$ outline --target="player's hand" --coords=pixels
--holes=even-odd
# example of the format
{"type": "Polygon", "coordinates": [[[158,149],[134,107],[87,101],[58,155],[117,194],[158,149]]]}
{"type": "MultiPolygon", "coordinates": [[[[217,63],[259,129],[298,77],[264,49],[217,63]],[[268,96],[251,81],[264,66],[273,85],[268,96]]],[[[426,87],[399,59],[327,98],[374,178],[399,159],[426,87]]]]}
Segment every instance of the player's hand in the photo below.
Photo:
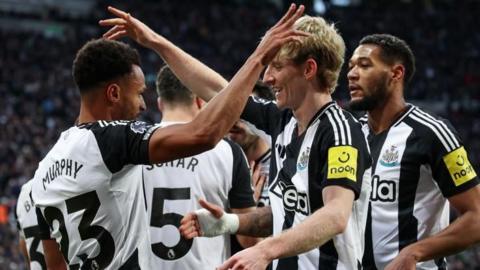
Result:
{"type": "Polygon", "coordinates": [[[250,168],[252,168],[252,182],[254,189],[254,198],[256,202],[258,202],[262,193],[267,176],[261,173],[261,166],[257,166],[253,160],[250,164],[250,168]]]}
{"type": "MultiPolygon", "coordinates": [[[[181,235],[187,239],[189,239],[200,236],[204,236],[204,232],[201,225],[197,212],[192,212],[185,215],[180,222],[181,226],[179,228],[181,235]]],[[[224,211],[221,207],[214,204],[208,202],[200,198],[199,203],[204,209],[208,210],[215,219],[219,220],[224,215],[224,211]]]]}
{"type": "Polygon", "coordinates": [[[104,20],[100,20],[99,23],[102,26],[107,26],[113,27],[103,35],[104,38],[113,40],[121,38],[127,36],[131,38],[143,46],[151,48],[151,45],[155,39],[159,35],[142,22],[129,14],[123,11],[110,6],[109,5],[108,11],[118,17],[104,20]]]}
{"type": "Polygon", "coordinates": [[[231,257],[220,266],[216,270],[230,270],[228,269],[237,270],[265,270],[271,261],[265,256],[265,252],[257,245],[250,248],[242,250],[231,257]]]}
{"type": "Polygon", "coordinates": [[[304,11],[304,7],[305,6],[301,5],[297,8],[296,4],[292,4],[287,12],[273,27],[268,30],[257,47],[253,55],[260,58],[262,64],[266,65],[271,62],[276,55],[280,49],[284,44],[292,41],[296,41],[301,42],[301,38],[311,35],[308,33],[294,29],[293,26],[296,20],[301,17],[304,11]]]}
{"type": "Polygon", "coordinates": [[[416,268],[416,264],[418,260],[410,251],[408,247],[406,247],[399,253],[395,259],[386,266],[385,270],[415,270],[416,268]]]}

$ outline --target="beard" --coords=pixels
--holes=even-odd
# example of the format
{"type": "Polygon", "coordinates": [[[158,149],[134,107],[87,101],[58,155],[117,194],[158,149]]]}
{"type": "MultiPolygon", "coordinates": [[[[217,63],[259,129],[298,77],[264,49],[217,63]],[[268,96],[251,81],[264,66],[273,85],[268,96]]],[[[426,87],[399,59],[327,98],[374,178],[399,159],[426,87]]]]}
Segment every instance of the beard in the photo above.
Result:
{"type": "Polygon", "coordinates": [[[385,101],[387,94],[387,88],[388,82],[386,76],[379,79],[378,83],[374,83],[377,87],[367,95],[360,99],[356,100],[351,100],[348,104],[348,109],[355,111],[369,111],[375,109],[385,101]]]}

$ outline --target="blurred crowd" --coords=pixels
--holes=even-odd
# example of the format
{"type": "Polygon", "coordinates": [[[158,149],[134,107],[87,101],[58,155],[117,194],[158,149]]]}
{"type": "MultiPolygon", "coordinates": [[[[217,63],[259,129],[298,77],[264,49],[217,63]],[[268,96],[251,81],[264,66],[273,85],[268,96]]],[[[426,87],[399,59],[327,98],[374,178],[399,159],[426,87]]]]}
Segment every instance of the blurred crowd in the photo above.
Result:
{"type": "MultiPolygon", "coordinates": [[[[104,30],[97,26],[98,19],[109,17],[105,7],[110,4],[127,10],[166,37],[228,78],[232,76],[255,48],[262,35],[283,13],[279,6],[269,1],[182,0],[178,1],[158,0],[133,4],[129,1],[97,1],[95,10],[87,16],[72,17],[53,9],[40,15],[0,11],[0,17],[21,21],[25,19],[60,23],[62,27],[59,32],[10,29],[0,29],[0,67],[0,200],[0,269],[26,269],[17,247],[17,234],[13,212],[20,186],[32,177],[38,163],[56,140],[60,131],[74,124],[80,101],[71,76],[71,65],[76,52],[85,41],[101,36],[104,30]]],[[[367,34],[385,32],[399,36],[410,44],[417,58],[417,72],[406,93],[409,101],[420,105],[449,119],[462,137],[471,157],[471,162],[479,173],[480,149],[480,140],[475,140],[475,134],[480,134],[480,60],[480,32],[471,30],[476,28],[477,16],[480,12],[480,2],[475,0],[463,1],[446,0],[430,1],[385,1],[363,0],[361,6],[339,7],[327,4],[327,11],[323,16],[336,23],[347,44],[347,59],[361,37],[367,34]]],[[[143,66],[150,91],[146,96],[147,104],[151,108],[142,117],[148,121],[160,121],[160,116],[154,108],[155,95],[153,85],[156,72],[163,62],[155,53],[140,48],[143,66]]],[[[480,269],[480,248],[474,247],[470,250],[449,258],[451,269],[480,269]]],[[[343,104],[349,100],[344,71],[341,76],[341,82],[334,96],[343,104]]]]}

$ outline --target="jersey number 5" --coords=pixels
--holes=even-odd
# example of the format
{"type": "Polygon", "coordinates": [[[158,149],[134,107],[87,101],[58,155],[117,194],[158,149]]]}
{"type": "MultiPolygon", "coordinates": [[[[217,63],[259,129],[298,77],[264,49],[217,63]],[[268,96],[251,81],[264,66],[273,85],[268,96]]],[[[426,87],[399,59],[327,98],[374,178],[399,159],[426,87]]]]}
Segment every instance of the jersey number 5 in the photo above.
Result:
{"type": "MultiPolygon", "coordinates": [[[[175,213],[163,213],[164,203],[165,200],[190,200],[190,188],[154,188],[152,201],[151,226],[160,228],[166,225],[172,225],[179,229],[180,222],[183,217],[182,215],[175,213]]],[[[181,237],[177,245],[170,247],[165,246],[162,242],[151,244],[152,250],[155,255],[165,260],[175,260],[180,258],[187,254],[191,247],[194,239],[189,240],[181,237]]]]}

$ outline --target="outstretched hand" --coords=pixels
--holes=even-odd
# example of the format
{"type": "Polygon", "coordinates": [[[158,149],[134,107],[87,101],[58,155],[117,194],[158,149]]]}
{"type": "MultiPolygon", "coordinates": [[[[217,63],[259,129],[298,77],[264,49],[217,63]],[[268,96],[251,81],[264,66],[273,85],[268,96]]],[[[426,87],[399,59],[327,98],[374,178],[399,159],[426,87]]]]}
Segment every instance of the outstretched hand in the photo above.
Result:
{"type": "MultiPolygon", "coordinates": [[[[202,228],[197,212],[192,212],[185,215],[181,221],[181,225],[179,228],[181,235],[187,239],[189,239],[200,236],[206,236],[202,228]]],[[[224,211],[221,207],[214,204],[208,202],[200,198],[199,204],[211,214],[215,219],[219,220],[224,215],[224,211]]],[[[212,222],[216,222],[213,219],[212,222]]]]}
{"type": "Polygon", "coordinates": [[[304,11],[304,7],[305,6],[301,5],[297,8],[296,4],[292,4],[287,12],[273,27],[268,30],[253,54],[260,57],[262,65],[266,65],[271,62],[281,48],[284,44],[292,41],[296,41],[301,42],[301,38],[311,35],[305,32],[293,29],[293,26],[297,19],[301,17],[304,11]]]}
{"type": "Polygon", "coordinates": [[[103,35],[104,38],[113,40],[121,38],[127,36],[131,38],[140,44],[146,47],[150,47],[157,36],[159,35],[142,22],[129,14],[123,11],[110,6],[109,5],[108,11],[118,17],[115,18],[100,20],[99,23],[102,26],[112,27],[103,35]]]}

